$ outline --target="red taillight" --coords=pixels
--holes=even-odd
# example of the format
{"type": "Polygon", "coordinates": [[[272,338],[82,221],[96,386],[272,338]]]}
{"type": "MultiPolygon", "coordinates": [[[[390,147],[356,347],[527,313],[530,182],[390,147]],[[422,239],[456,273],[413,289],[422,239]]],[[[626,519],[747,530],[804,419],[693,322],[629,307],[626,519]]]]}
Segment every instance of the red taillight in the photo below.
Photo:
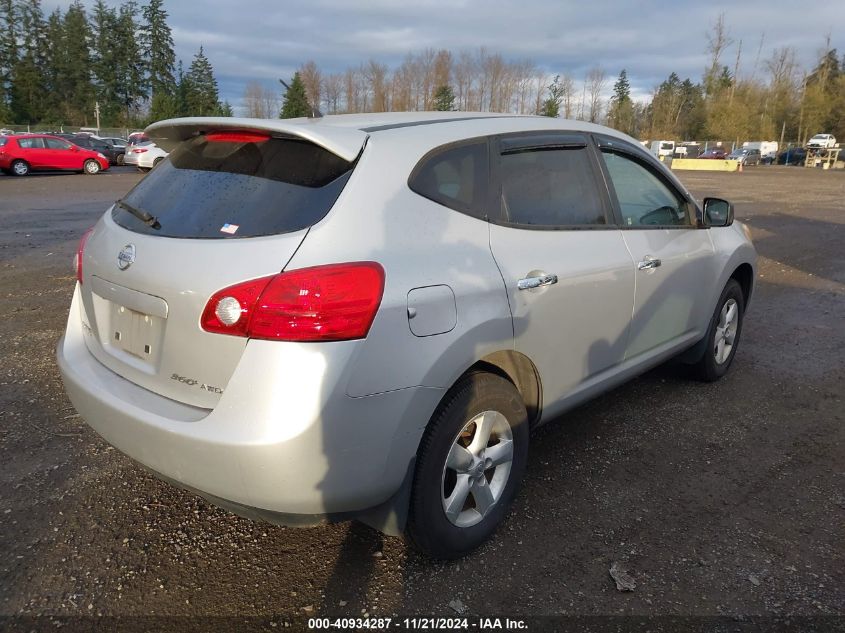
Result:
{"type": "Polygon", "coordinates": [[[260,133],[250,132],[214,132],[206,134],[205,138],[209,142],[220,142],[243,143],[259,143],[269,140],[269,135],[260,133]]]}
{"type": "Polygon", "coordinates": [[[77,248],[74,260],[74,264],[76,272],[76,278],[79,284],[83,284],[83,258],[85,246],[88,239],[93,231],[93,227],[84,232],[81,238],[77,248]]]}
{"type": "Polygon", "coordinates": [[[366,337],[380,305],[384,286],[384,269],[376,262],[358,262],[327,265],[284,272],[274,276],[253,280],[218,291],[209,299],[201,318],[201,327],[209,332],[269,340],[300,341],[335,341],[357,339],[366,337]]]}
{"type": "Polygon", "coordinates": [[[145,148],[137,148],[132,150],[134,154],[135,153],[138,154],[147,152],[148,150],[145,148]]]}

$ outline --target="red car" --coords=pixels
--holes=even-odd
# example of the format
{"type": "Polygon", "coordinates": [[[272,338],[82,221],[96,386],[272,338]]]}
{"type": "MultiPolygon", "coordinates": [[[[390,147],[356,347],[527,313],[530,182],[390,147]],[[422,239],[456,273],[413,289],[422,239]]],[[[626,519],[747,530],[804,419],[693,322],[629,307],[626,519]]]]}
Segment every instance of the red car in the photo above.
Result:
{"type": "Polygon", "coordinates": [[[701,154],[698,158],[703,159],[716,159],[723,160],[727,158],[727,152],[723,149],[717,148],[713,148],[707,150],[701,154]]]}
{"type": "Polygon", "coordinates": [[[35,134],[21,134],[19,135],[0,136],[0,168],[4,173],[19,176],[28,175],[30,171],[51,170],[71,170],[93,175],[109,168],[109,161],[104,155],[98,152],[82,148],[58,137],[35,134]]]}

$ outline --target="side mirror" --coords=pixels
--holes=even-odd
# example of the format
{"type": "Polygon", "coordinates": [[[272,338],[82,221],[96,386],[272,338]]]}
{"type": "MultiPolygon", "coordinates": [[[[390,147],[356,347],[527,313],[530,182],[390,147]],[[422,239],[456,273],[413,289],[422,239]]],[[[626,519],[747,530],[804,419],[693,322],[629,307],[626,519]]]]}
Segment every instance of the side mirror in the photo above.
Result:
{"type": "Polygon", "coordinates": [[[717,198],[704,198],[703,205],[704,218],[706,226],[723,227],[730,226],[734,220],[734,209],[732,204],[726,200],[717,198]]]}
{"type": "Polygon", "coordinates": [[[80,148],[76,145],[71,145],[70,148],[70,150],[74,152],[78,152],[80,148]]]}

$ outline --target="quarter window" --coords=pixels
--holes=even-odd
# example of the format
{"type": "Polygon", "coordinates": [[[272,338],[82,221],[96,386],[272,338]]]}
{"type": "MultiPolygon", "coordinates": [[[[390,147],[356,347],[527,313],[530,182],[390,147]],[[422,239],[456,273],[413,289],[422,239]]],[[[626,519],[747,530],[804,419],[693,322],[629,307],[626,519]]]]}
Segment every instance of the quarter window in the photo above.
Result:
{"type": "Polygon", "coordinates": [[[626,156],[609,151],[603,151],[602,156],[607,167],[619,204],[624,226],[660,226],[691,225],[686,202],[648,169],[626,156]]]}
{"type": "Polygon", "coordinates": [[[486,140],[445,149],[427,158],[411,175],[409,186],[414,192],[450,208],[478,217],[485,217],[483,201],[487,187],[488,161],[487,146],[486,140]]]}
{"type": "Polygon", "coordinates": [[[44,149],[44,139],[40,137],[31,137],[29,138],[22,138],[18,139],[18,144],[21,148],[26,149],[44,149]]]}
{"type": "Polygon", "coordinates": [[[507,222],[520,225],[549,227],[603,225],[607,223],[604,208],[596,183],[587,148],[541,148],[505,153],[501,157],[502,205],[503,217],[507,222]]]}

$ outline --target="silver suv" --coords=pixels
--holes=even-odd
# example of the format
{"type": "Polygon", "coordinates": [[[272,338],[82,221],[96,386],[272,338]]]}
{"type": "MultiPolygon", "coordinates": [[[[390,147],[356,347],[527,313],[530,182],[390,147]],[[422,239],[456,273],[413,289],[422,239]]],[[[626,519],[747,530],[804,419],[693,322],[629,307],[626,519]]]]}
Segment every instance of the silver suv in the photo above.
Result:
{"type": "Polygon", "coordinates": [[[706,381],[724,376],[734,359],[755,275],[756,253],[728,201],[712,198],[699,206],[671,173],[636,141],[604,127],[559,119],[491,115],[405,113],[334,116],[314,120],[180,119],[153,124],[146,132],[171,155],[100,218],[82,240],[77,255],[77,281],[66,333],[58,346],[58,361],[69,396],[86,421],[112,445],[167,479],[241,515],[293,526],[356,518],[389,534],[405,533],[428,556],[458,558],[484,542],[506,515],[526,469],[530,429],[680,353],[706,381]]]}

